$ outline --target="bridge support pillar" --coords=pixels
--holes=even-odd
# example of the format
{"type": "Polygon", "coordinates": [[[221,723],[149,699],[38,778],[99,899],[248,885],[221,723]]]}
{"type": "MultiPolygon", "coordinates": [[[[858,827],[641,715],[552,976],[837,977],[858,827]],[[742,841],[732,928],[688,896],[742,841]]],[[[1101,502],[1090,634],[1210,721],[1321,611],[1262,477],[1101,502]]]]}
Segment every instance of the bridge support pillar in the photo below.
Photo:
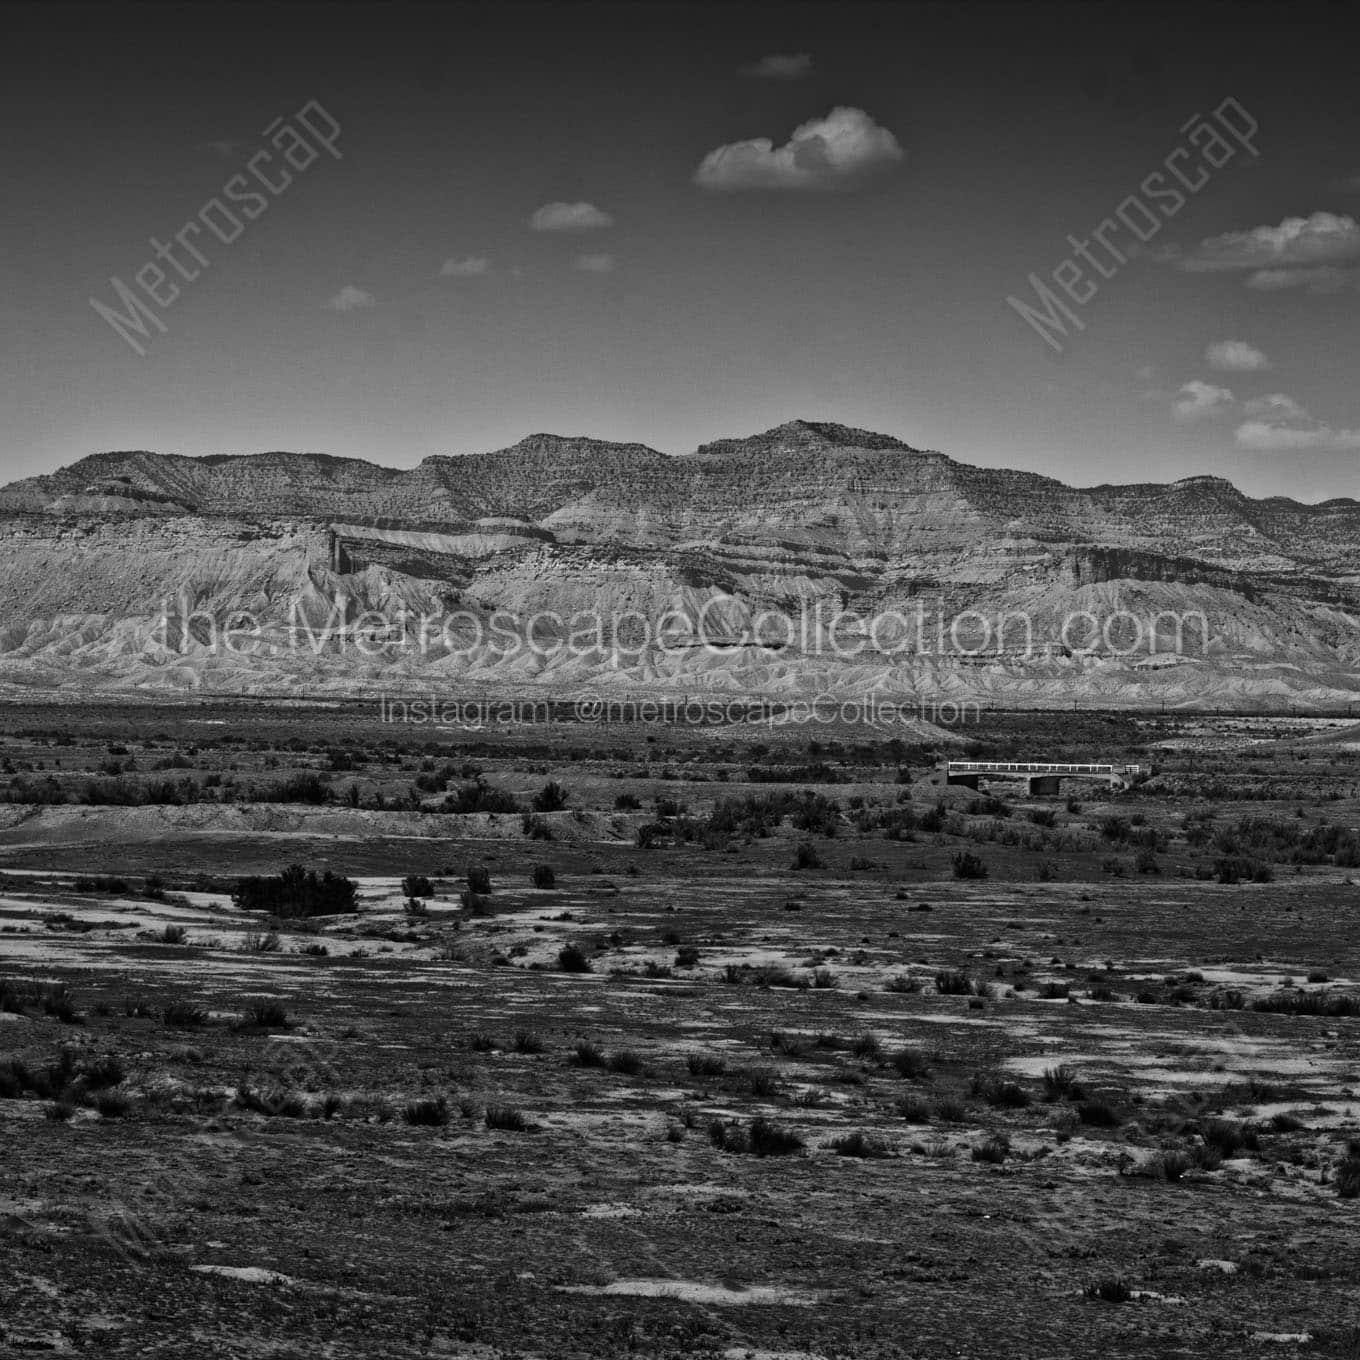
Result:
{"type": "Polygon", "coordinates": [[[951,786],[961,786],[969,788],[975,791],[979,788],[978,776],[974,774],[952,774],[947,776],[946,783],[951,786]]]}
{"type": "Polygon", "coordinates": [[[1060,791],[1060,777],[1055,775],[1033,776],[1028,779],[1028,789],[1030,797],[1045,796],[1057,796],[1060,791]]]}

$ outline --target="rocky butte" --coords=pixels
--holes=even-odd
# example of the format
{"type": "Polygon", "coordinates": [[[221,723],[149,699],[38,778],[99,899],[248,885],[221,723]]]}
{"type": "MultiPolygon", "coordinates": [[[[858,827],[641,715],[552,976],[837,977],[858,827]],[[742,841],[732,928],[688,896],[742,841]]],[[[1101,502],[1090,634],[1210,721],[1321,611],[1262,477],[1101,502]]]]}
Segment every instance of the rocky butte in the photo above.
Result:
{"type": "Polygon", "coordinates": [[[758,694],[884,694],[1011,705],[1342,706],[1360,697],[1360,502],[1251,499],[1220,478],[1078,489],[1032,473],[976,468],[875,432],[796,420],[749,438],[722,439],[677,458],[640,445],[537,434],[496,453],[431,457],[409,471],[305,452],[195,458],[140,452],[104,453],[0,489],[0,683],[7,694],[77,695],[96,691],[351,694],[452,687],[758,694]],[[565,641],[582,614],[600,619],[594,647],[565,641]],[[382,620],[436,619],[414,638],[408,624],[383,632],[382,620]],[[667,646],[644,634],[668,617],[667,646]],[[703,621],[689,636],[677,620],[703,621]]]}

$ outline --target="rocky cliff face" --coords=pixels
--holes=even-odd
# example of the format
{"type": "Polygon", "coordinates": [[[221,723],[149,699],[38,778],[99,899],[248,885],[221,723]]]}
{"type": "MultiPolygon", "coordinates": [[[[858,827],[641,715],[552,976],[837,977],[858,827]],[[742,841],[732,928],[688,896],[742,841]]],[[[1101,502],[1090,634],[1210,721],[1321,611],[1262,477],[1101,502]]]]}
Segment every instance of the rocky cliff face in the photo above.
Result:
{"type": "Polygon", "coordinates": [[[1003,702],[1279,699],[1332,702],[1360,688],[1360,505],[1350,499],[1312,506],[1281,499],[1254,501],[1220,479],[1079,490],[1027,473],[976,468],[868,431],[798,420],[750,438],[717,441],[678,459],[645,447],[538,434],[497,453],[428,459],[410,471],[308,453],[193,459],[140,452],[96,454],[56,473],[0,488],[5,569],[0,581],[0,682],[15,685],[351,689],[446,681],[793,691],[866,688],[1003,702]],[[535,613],[606,615],[598,649],[508,651],[447,631],[437,645],[352,648],[373,613],[463,614],[459,627],[474,634],[499,612],[513,631],[535,613]],[[707,621],[706,645],[631,650],[616,638],[621,614],[654,621],[670,611],[707,621]],[[227,653],[211,637],[231,611],[248,611],[257,633],[227,653]],[[295,647],[298,621],[324,619],[343,637],[295,647]],[[826,620],[848,610],[831,637],[826,620]]]}

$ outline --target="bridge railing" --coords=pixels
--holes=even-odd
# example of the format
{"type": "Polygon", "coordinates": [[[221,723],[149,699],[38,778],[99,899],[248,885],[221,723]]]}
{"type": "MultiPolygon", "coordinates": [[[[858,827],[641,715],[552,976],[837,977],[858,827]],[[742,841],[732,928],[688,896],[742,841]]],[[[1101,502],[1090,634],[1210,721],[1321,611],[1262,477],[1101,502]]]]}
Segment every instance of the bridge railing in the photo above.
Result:
{"type": "Polygon", "coordinates": [[[947,772],[953,774],[1007,773],[1041,775],[1054,774],[1114,776],[1118,773],[1140,773],[1140,767],[1136,765],[1120,766],[1109,764],[1082,763],[957,761],[948,761],[947,772]]]}

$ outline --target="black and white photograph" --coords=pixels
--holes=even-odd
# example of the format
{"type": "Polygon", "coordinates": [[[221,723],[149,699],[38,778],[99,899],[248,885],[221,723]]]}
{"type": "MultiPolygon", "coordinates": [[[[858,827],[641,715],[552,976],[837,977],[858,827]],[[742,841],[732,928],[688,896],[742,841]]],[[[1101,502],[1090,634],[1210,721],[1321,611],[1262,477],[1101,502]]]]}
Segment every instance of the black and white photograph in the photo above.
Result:
{"type": "Polygon", "coordinates": [[[1351,6],[1108,0],[393,0],[145,3],[0,0],[0,1355],[172,1360],[1237,1360],[1360,1358],[1360,104],[1351,6]]]}

